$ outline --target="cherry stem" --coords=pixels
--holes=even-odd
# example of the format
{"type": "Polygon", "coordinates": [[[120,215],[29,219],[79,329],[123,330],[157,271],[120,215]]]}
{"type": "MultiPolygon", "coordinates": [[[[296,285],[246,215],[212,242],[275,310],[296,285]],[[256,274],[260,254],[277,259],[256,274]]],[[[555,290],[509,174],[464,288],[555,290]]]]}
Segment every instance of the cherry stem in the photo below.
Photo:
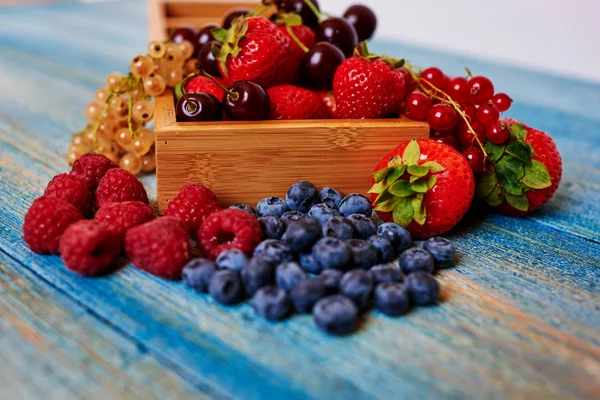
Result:
{"type": "Polygon", "coordinates": [[[230,90],[224,86],[217,80],[203,69],[200,70],[200,71],[202,75],[206,76],[208,78],[212,81],[231,97],[232,101],[237,101],[239,98],[239,93],[234,91],[230,90]]]}
{"type": "Polygon", "coordinates": [[[270,3],[267,3],[269,4],[262,4],[243,16],[245,18],[244,19],[249,17],[258,16],[262,14],[269,9],[274,4],[270,3]]]}
{"type": "Polygon", "coordinates": [[[301,48],[304,53],[307,53],[309,50],[299,39],[293,31],[292,27],[291,26],[286,24],[286,29],[291,38],[292,38],[297,45],[301,48]]]}
{"type": "Polygon", "coordinates": [[[310,8],[315,15],[320,22],[322,18],[322,14],[311,0],[304,0],[305,4],[310,8]]]}

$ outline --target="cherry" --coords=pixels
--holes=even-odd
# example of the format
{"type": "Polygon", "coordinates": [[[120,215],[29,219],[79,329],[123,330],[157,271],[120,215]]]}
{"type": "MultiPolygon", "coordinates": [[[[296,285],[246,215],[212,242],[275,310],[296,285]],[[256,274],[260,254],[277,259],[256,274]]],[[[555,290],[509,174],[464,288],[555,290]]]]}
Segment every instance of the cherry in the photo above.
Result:
{"type": "Polygon", "coordinates": [[[465,148],[471,147],[478,144],[474,137],[474,133],[476,134],[480,142],[483,144],[487,140],[485,127],[480,123],[476,121],[471,121],[470,124],[474,131],[469,130],[468,126],[464,123],[461,123],[458,128],[458,138],[461,144],[465,148]]]}
{"type": "Polygon", "coordinates": [[[316,33],[317,41],[326,41],[340,48],[346,57],[352,56],[354,49],[358,44],[358,36],[353,26],[345,19],[336,17],[332,17],[322,22],[319,26],[316,33]]]}
{"type": "MultiPolygon", "coordinates": [[[[314,30],[319,26],[319,22],[320,16],[317,16],[304,0],[284,0],[281,5],[280,9],[287,13],[293,12],[300,15],[304,24],[314,30]]],[[[317,0],[312,0],[312,2],[317,9],[320,10],[320,8],[317,0]]]]}
{"type": "Polygon", "coordinates": [[[444,131],[452,129],[456,125],[458,121],[458,116],[454,108],[448,104],[444,103],[440,103],[432,106],[428,113],[427,117],[427,121],[430,127],[436,130],[444,131]]]}
{"type": "Polygon", "coordinates": [[[494,104],[490,100],[490,102],[480,105],[477,110],[477,120],[483,125],[488,128],[499,120],[500,113],[494,104]]]}
{"type": "Polygon", "coordinates": [[[396,69],[396,71],[400,73],[404,76],[406,91],[406,93],[410,93],[416,89],[418,85],[418,84],[415,80],[413,74],[407,69],[403,67],[401,67],[396,69]]]}
{"type": "Polygon", "coordinates": [[[450,80],[449,80],[448,84],[446,88],[446,92],[455,102],[462,103],[466,101],[467,97],[467,93],[466,89],[467,79],[463,77],[456,77],[450,80]]]}
{"type": "Polygon", "coordinates": [[[429,90],[434,90],[433,85],[436,89],[443,90],[446,84],[448,78],[445,75],[439,68],[435,67],[430,67],[425,69],[421,72],[420,79],[420,83],[423,88],[429,90]]]}
{"type": "Polygon", "coordinates": [[[455,130],[451,130],[449,131],[434,131],[430,135],[430,139],[438,142],[452,147],[458,151],[460,144],[456,136],[455,130]]]}
{"type": "Polygon", "coordinates": [[[212,41],[207,43],[203,45],[198,54],[198,61],[199,67],[203,69],[208,73],[213,76],[222,77],[221,73],[219,69],[219,63],[213,55],[213,45],[217,51],[221,49],[221,43],[216,41],[212,41]]]}
{"type": "Polygon", "coordinates": [[[506,124],[501,121],[498,121],[489,128],[487,132],[487,139],[491,142],[495,144],[502,144],[508,140],[510,133],[509,128],[506,124]]]}
{"type": "Polygon", "coordinates": [[[179,27],[172,32],[171,39],[174,43],[179,43],[185,40],[189,41],[190,43],[194,44],[197,34],[195,29],[191,27],[179,27]]]}
{"type": "Polygon", "coordinates": [[[470,147],[463,150],[462,154],[467,160],[474,174],[482,173],[484,169],[484,157],[483,153],[479,148],[475,147],[470,147]]]}
{"type": "Polygon", "coordinates": [[[207,43],[215,40],[215,39],[212,33],[212,29],[218,28],[218,25],[210,24],[205,26],[199,30],[194,42],[195,48],[195,55],[197,55],[203,46],[207,43]]]}
{"type": "Polygon", "coordinates": [[[361,42],[371,38],[375,30],[377,23],[376,17],[372,10],[365,6],[361,5],[353,5],[347,9],[343,16],[346,19],[352,24],[357,32],[359,41],[361,42]]]}
{"type": "Polygon", "coordinates": [[[191,93],[185,93],[179,100],[176,105],[176,112],[177,120],[187,122],[210,121],[217,121],[222,120],[223,107],[217,98],[213,95],[205,92],[193,92],[191,93]]]}
{"type": "Polygon", "coordinates": [[[491,81],[487,78],[483,76],[475,76],[468,81],[466,86],[467,94],[467,99],[471,104],[478,105],[483,104],[491,100],[494,94],[494,87],[491,81]]]}
{"type": "Polygon", "coordinates": [[[501,113],[507,111],[510,107],[512,103],[512,100],[507,94],[503,93],[498,93],[493,96],[492,101],[501,113]]]}
{"type": "Polygon", "coordinates": [[[229,29],[232,25],[234,21],[238,18],[247,14],[251,12],[251,10],[249,9],[243,8],[239,8],[229,12],[224,18],[222,27],[226,29],[229,29]]]}
{"type": "Polygon", "coordinates": [[[332,87],[333,77],[338,66],[344,61],[345,57],[341,50],[332,44],[327,42],[319,42],[315,44],[303,58],[300,65],[300,74],[301,78],[306,85],[313,88],[323,88],[327,89],[332,87]]]}
{"type": "Polygon", "coordinates": [[[222,101],[225,113],[233,120],[263,120],[267,119],[270,111],[270,103],[268,95],[263,87],[251,81],[237,81],[228,86],[225,91],[222,101]]]}
{"type": "Polygon", "coordinates": [[[413,120],[422,121],[426,119],[429,111],[432,106],[432,102],[430,97],[424,93],[419,91],[412,91],[406,98],[404,104],[404,112],[407,117],[413,120]]]}

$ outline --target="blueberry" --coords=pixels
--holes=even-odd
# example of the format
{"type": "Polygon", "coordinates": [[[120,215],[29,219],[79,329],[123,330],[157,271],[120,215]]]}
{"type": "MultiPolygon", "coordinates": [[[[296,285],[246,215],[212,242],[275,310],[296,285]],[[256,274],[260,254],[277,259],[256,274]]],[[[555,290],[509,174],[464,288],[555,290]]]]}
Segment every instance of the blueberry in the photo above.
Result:
{"type": "Polygon", "coordinates": [[[312,248],[312,255],[319,266],[323,269],[332,269],[347,270],[352,259],[350,250],[344,241],[331,237],[326,237],[319,240],[312,248]]]}
{"type": "Polygon", "coordinates": [[[302,313],[310,313],[315,303],[326,295],[326,287],[323,281],[317,278],[308,278],[299,282],[291,289],[290,294],[292,301],[297,312],[302,313]]]}
{"type": "Polygon", "coordinates": [[[232,208],[239,209],[251,215],[256,218],[258,215],[256,211],[252,206],[245,204],[235,204],[233,205],[232,205],[228,208],[232,208]]]}
{"type": "Polygon", "coordinates": [[[234,304],[242,300],[243,294],[243,288],[239,273],[231,270],[223,269],[215,272],[210,279],[209,286],[209,293],[216,301],[222,304],[229,305],[234,304]]]}
{"type": "Polygon", "coordinates": [[[257,218],[265,239],[280,239],[283,234],[285,230],[285,225],[282,220],[278,217],[272,215],[268,215],[257,218]]]}
{"type": "Polygon", "coordinates": [[[377,233],[377,227],[373,221],[368,217],[362,214],[353,214],[347,217],[351,224],[353,225],[358,238],[365,239],[365,240],[377,233]]]}
{"type": "Polygon", "coordinates": [[[324,203],[328,204],[332,208],[337,209],[338,205],[342,198],[341,193],[334,189],[329,187],[325,187],[319,192],[318,197],[318,203],[324,203]]]}
{"type": "Polygon", "coordinates": [[[274,284],[274,266],[272,262],[258,257],[252,257],[247,264],[241,271],[241,277],[243,285],[248,295],[252,296],[256,291],[262,287],[274,284]]]}
{"type": "Polygon", "coordinates": [[[405,283],[408,289],[412,303],[419,306],[432,305],[438,302],[440,293],[440,287],[434,276],[427,272],[423,271],[417,271],[407,276],[405,283]]]}
{"type": "Polygon", "coordinates": [[[281,217],[281,221],[283,222],[285,226],[289,225],[290,222],[292,222],[300,220],[306,218],[306,214],[302,212],[298,211],[286,211],[281,217]]]}
{"type": "Polygon", "coordinates": [[[323,236],[328,237],[335,237],[339,239],[344,240],[352,239],[355,235],[355,230],[353,224],[346,218],[341,216],[337,216],[329,219],[323,224],[322,229],[323,236]]]}
{"type": "Polygon", "coordinates": [[[391,242],[387,237],[380,235],[373,235],[366,240],[375,247],[378,257],[378,263],[384,263],[390,261],[394,259],[394,248],[391,242]]]}
{"type": "Polygon", "coordinates": [[[307,278],[306,273],[297,262],[292,261],[283,263],[278,266],[275,271],[275,278],[277,286],[285,290],[291,290],[296,284],[302,280],[307,278]]]}
{"type": "Polygon", "coordinates": [[[291,186],[286,195],[286,203],[290,210],[299,211],[306,213],[317,201],[318,193],[316,187],[311,183],[307,181],[298,181],[291,186]]]}
{"type": "Polygon", "coordinates": [[[344,216],[349,216],[353,214],[361,214],[370,217],[372,212],[372,206],[370,200],[359,194],[353,193],[344,197],[341,201],[338,206],[339,212],[344,216]]]}
{"type": "Polygon", "coordinates": [[[257,205],[257,211],[260,216],[273,215],[279,217],[288,210],[285,200],[278,197],[268,197],[261,200],[257,205]]]}
{"type": "Polygon", "coordinates": [[[282,319],[291,313],[292,309],[292,305],[290,297],[287,291],[274,286],[266,286],[258,290],[252,299],[252,304],[256,314],[264,319],[272,321],[282,319]]]}
{"type": "Polygon", "coordinates": [[[188,262],[184,267],[182,271],[182,278],[184,283],[190,288],[203,293],[207,293],[210,279],[213,274],[217,269],[215,263],[211,260],[204,258],[195,258],[188,262]]]}
{"type": "Polygon", "coordinates": [[[374,280],[376,284],[384,282],[402,282],[404,279],[404,275],[399,267],[392,263],[388,263],[384,264],[380,264],[372,267],[369,271],[374,280]]]}
{"type": "Polygon", "coordinates": [[[335,216],[340,216],[339,212],[335,209],[324,203],[313,205],[306,216],[317,219],[321,224],[325,223],[326,221],[335,216]]]}
{"type": "Polygon", "coordinates": [[[345,242],[350,249],[352,257],[352,263],[355,267],[360,268],[367,269],[378,263],[377,262],[377,251],[375,247],[367,241],[360,239],[352,239],[345,242]]]}
{"type": "Polygon", "coordinates": [[[253,253],[253,257],[261,258],[270,262],[275,266],[287,261],[292,261],[294,257],[291,248],[285,243],[281,241],[273,239],[267,239],[260,243],[255,249],[253,253]]]}
{"type": "Polygon", "coordinates": [[[220,268],[224,268],[239,271],[247,264],[248,260],[247,256],[239,249],[229,249],[220,253],[216,260],[216,265],[220,268]]]}
{"type": "Polygon", "coordinates": [[[376,286],[374,294],[374,304],[376,309],[389,316],[397,316],[407,313],[410,307],[410,299],[409,292],[406,286],[399,282],[383,282],[376,286]]]}
{"type": "Polygon", "coordinates": [[[291,249],[296,252],[308,252],[316,241],[320,239],[322,235],[322,229],[320,224],[317,220],[310,218],[304,218],[304,219],[290,223],[282,237],[282,241],[288,244],[291,249]]]}
{"type": "Polygon", "coordinates": [[[434,260],[432,255],[428,252],[420,248],[413,247],[404,251],[399,257],[398,261],[400,266],[405,274],[409,274],[413,272],[418,271],[432,272],[434,268],[434,260]]]}
{"type": "Polygon", "coordinates": [[[397,224],[390,222],[381,224],[377,230],[377,234],[387,237],[391,241],[393,246],[395,250],[395,254],[398,255],[405,250],[410,247],[412,239],[409,231],[405,228],[397,224]]]}
{"type": "Polygon", "coordinates": [[[356,329],[358,318],[358,310],[352,300],[342,295],[337,294],[325,297],[319,300],[314,306],[312,312],[316,325],[325,332],[336,335],[344,335],[349,333],[356,329]]]}
{"type": "Polygon", "coordinates": [[[324,283],[328,293],[329,294],[337,293],[339,289],[339,283],[344,272],[337,270],[331,269],[327,269],[322,271],[319,277],[324,283]]]}
{"type": "Polygon", "coordinates": [[[300,264],[304,270],[308,271],[307,272],[316,274],[320,271],[320,267],[319,265],[314,258],[311,253],[307,253],[305,254],[300,254],[299,259],[300,264]]]}
{"type": "Polygon", "coordinates": [[[355,269],[345,273],[340,281],[339,287],[340,293],[353,300],[359,310],[365,310],[369,306],[371,294],[373,289],[373,279],[369,273],[362,269],[355,269]]]}
{"type": "Polygon", "coordinates": [[[455,249],[452,243],[447,239],[439,237],[433,237],[424,242],[423,249],[430,253],[434,260],[434,265],[435,269],[441,269],[450,267],[453,265],[456,253],[455,249]]]}

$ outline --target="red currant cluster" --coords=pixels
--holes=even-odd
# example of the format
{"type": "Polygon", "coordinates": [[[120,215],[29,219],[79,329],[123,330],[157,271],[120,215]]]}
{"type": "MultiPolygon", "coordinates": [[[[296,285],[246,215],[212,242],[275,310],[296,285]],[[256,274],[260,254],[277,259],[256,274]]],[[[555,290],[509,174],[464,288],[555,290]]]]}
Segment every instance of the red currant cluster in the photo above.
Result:
{"type": "Polygon", "coordinates": [[[462,152],[469,162],[475,173],[483,172],[485,164],[483,145],[488,140],[495,144],[502,144],[509,139],[509,127],[500,120],[500,114],[510,108],[512,100],[506,93],[495,93],[494,84],[485,76],[473,76],[467,69],[468,77],[461,76],[450,78],[437,67],[430,67],[420,71],[410,65],[406,65],[398,70],[404,75],[408,94],[404,100],[403,114],[410,119],[427,122],[431,129],[431,138],[439,142],[449,145],[462,152]]]}

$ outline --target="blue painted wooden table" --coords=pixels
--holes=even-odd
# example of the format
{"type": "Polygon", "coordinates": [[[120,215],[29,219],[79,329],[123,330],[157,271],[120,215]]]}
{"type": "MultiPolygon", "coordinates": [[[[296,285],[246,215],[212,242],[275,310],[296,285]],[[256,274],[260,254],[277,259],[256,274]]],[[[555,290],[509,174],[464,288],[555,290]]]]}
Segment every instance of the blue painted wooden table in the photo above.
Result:
{"type": "MultiPolygon", "coordinates": [[[[389,319],[377,313],[368,314],[358,333],[346,338],[331,338],[317,330],[309,316],[294,317],[283,323],[272,324],[256,318],[248,304],[226,309],[176,283],[163,281],[129,266],[106,278],[86,279],[66,271],[58,257],[34,255],[22,241],[21,226],[24,213],[52,176],[68,169],[63,157],[71,135],[84,125],[83,108],[111,70],[125,70],[131,57],[146,48],[146,9],[140,1],[89,5],[78,4],[0,9],[0,399],[139,398],[343,399],[382,398],[599,398],[600,386],[600,86],[572,80],[552,77],[381,41],[374,43],[373,50],[407,58],[420,65],[438,64],[453,74],[460,74],[464,65],[493,79],[497,86],[516,100],[509,114],[553,135],[563,155],[565,172],[562,185],[552,202],[524,220],[473,211],[452,236],[461,255],[458,266],[441,274],[443,302],[438,307],[418,309],[401,319],[389,319]]],[[[151,194],[155,192],[154,176],[143,178],[151,194]]]]}

